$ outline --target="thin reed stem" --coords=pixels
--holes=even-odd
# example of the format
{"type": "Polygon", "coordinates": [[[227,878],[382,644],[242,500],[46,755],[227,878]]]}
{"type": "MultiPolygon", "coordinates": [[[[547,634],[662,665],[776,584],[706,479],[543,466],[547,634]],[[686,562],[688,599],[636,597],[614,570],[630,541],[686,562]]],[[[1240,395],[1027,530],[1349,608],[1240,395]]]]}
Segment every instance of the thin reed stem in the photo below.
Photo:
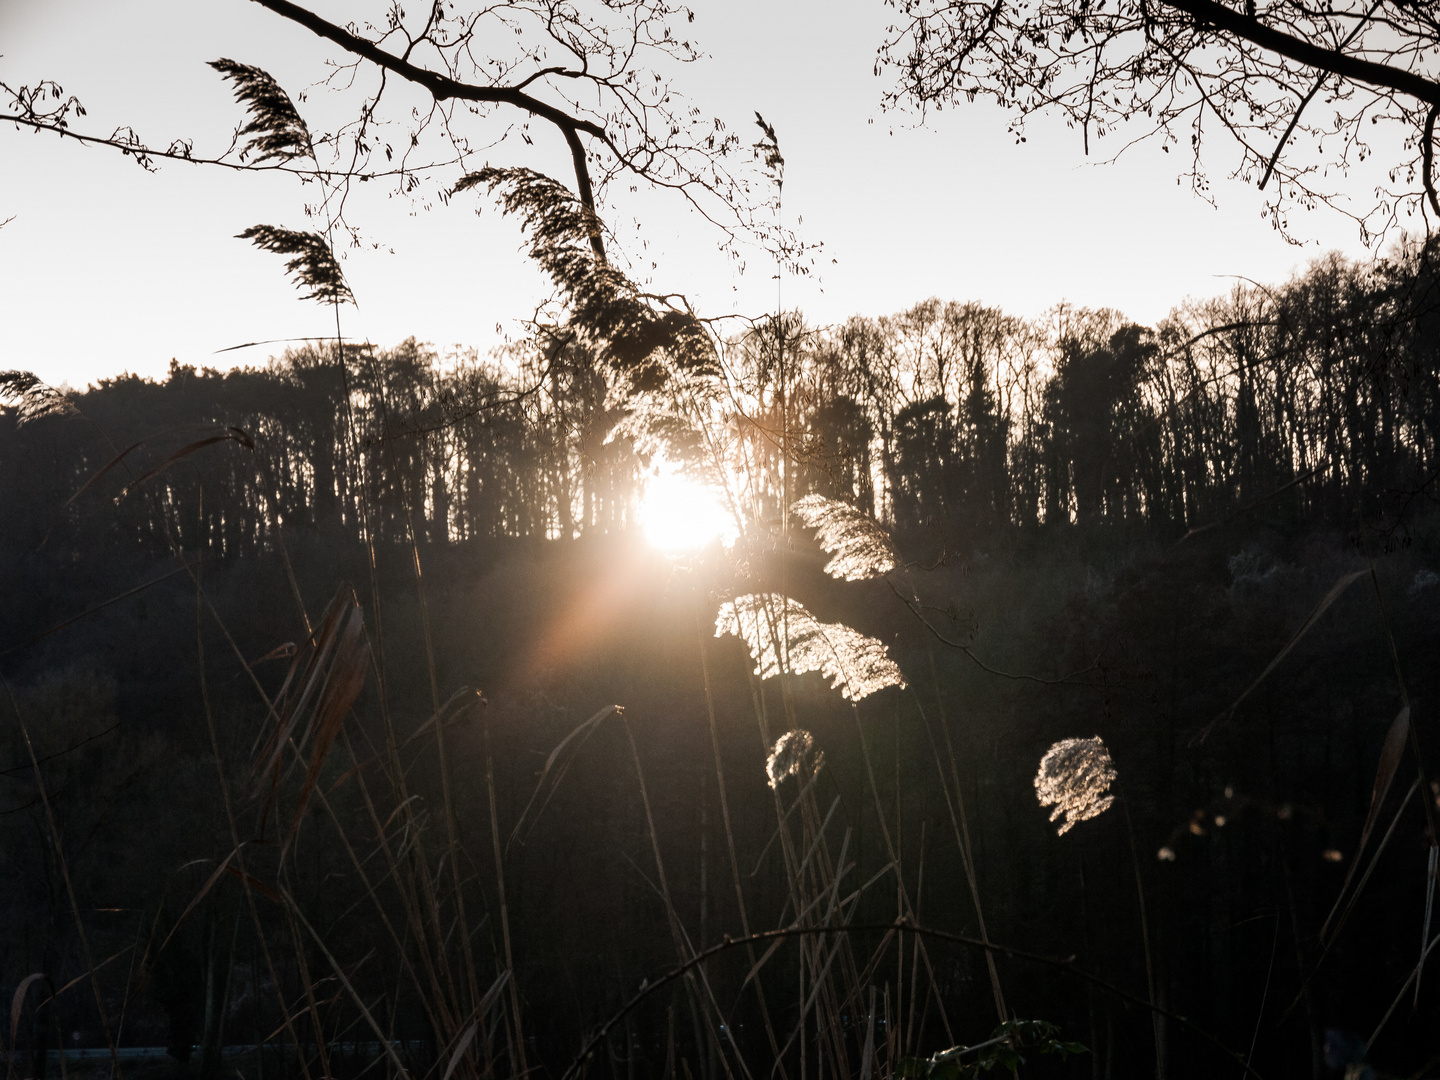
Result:
{"type": "MultiPolygon", "coordinates": [[[[698,650],[704,687],[712,751],[715,767],[717,788],[739,918],[744,936],[749,937],[751,933],[735,843],[719,740],[712,688],[707,656],[706,641],[697,598],[695,617],[698,650]]],[[[767,1037],[781,1080],[788,1080],[761,981],[755,979],[756,995],[767,1037]]],[[[751,944],[747,949],[747,958],[751,971],[757,966],[754,948],[751,944]]]]}
{"type": "MultiPolygon", "coordinates": [[[[490,744],[488,719],[481,719],[486,759],[486,781],[495,871],[499,900],[504,958],[509,977],[510,1000],[514,1033],[510,1048],[512,1069],[517,1077],[527,1073],[523,1032],[518,991],[514,965],[503,864],[503,854],[500,841],[492,755],[490,744]]],[[[476,1018],[483,1023],[483,1017],[476,1018]]]]}

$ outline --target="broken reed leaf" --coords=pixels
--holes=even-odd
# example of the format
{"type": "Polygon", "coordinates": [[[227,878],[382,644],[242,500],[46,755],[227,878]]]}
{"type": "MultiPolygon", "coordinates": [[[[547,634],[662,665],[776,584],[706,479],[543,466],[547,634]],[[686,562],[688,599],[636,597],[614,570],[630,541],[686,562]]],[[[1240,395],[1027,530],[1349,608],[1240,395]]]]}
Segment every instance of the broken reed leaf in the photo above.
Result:
{"type": "Polygon", "coordinates": [[[51,983],[50,977],[43,972],[36,972],[25,977],[18,985],[12,997],[10,1035],[10,1046],[16,1046],[19,1022],[21,1016],[26,995],[32,985],[42,980],[46,983],[51,983]]]}
{"type": "Polygon", "coordinates": [[[823,752],[814,753],[814,738],[810,732],[796,728],[784,734],[776,742],[767,758],[765,767],[769,786],[773,789],[777,788],[782,780],[788,776],[799,776],[806,773],[801,779],[807,779],[817,774],[822,766],[824,757],[823,752]]]}
{"type": "Polygon", "coordinates": [[[356,303],[328,241],[317,233],[298,231],[267,225],[254,225],[236,237],[251,241],[263,250],[277,254],[295,256],[285,263],[286,272],[291,275],[297,288],[311,290],[302,297],[324,303],[356,303]]]}
{"type": "Polygon", "coordinates": [[[254,154],[253,163],[257,164],[272,160],[284,162],[314,154],[311,135],[289,96],[267,71],[223,58],[208,64],[233,84],[235,99],[248,107],[250,121],[238,131],[240,135],[250,137],[241,150],[242,160],[254,154]]]}
{"type": "Polygon", "coordinates": [[[329,750],[338,735],[345,719],[363,687],[368,669],[369,648],[364,636],[362,611],[352,598],[351,609],[315,707],[314,713],[301,742],[310,741],[310,755],[305,778],[298,797],[286,839],[287,845],[299,825],[329,750]]]}
{"type": "Polygon", "coordinates": [[[755,674],[765,679],[783,672],[796,675],[814,671],[822,672],[847,700],[858,701],[889,686],[904,688],[907,684],[884,644],[842,623],[822,623],[797,602],[777,594],[745,594],[722,605],[716,618],[716,637],[732,634],[744,641],[755,663],[755,674]]]}
{"type": "Polygon", "coordinates": [[[32,373],[18,370],[0,371],[0,406],[17,410],[17,428],[47,416],[73,415],[79,412],[66,394],[45,383],[32,373]]]}
{"type": "Polygon", "coordinates": [[[292,749],[307,768],[285,842],[293,836],[330,748],[364,684],[370,654],[363,627],[363,614],[352,592],[342,587],[332,600],[312,637],[300,646],[275,697],[274,720],[254,761],[257,794],[266,798],[260,820],[266,821],[279,793],[282,760],[287,747],[292,749]]]}
{"type": "Polygon", "coordinates": [[[812,493],[793,504],[791,510],[808,527],[815,531],[817,542],[832,558],[824,568],[826,573],[839,580],[852,581],[878,577],[895,569],[897,562],[895,551],[888,533],[868,515],[847,503],[812,493]]]}
{"type": "Polygon", "coordinates": [[[1114,796],[1108,793],[1109,786],[1117,777],[1110,755],[1100,737],[1063,739],[1052,745],[1042,758],[1034,782],[1038,800],[1042,807],[1054,806],[1049,821],[1054,822],[1063,815],[1066,821],[1057,829],[1060,836],[1082,821],[1096,817],[1113,804],[1114,796]]]}
{"type": "MultiPolygon", "coordinates": [[[[1333,922],[1339,912],[1361,863],[1361,856],[1366,850],[1410,738],[1411,710],[1409,704],[1404,704],[1387,730],[1377,766],[1369,810],[1349,870],[1330,912],[1320,930],[1320,940],[1326,941],[1333,922]]],[[[1368,880],[1368,875],[1362,878],[1346,907],[1346,915],[1368,880]]],[[[1289,820],[1287,803],[1277,815],[1282,820],[1289,820]]],[[[1410,800],[1408,795],[1402,807],[1410,800]]],[[[1341,916],[1342,924],[1346,916],[1341,916]]]]}

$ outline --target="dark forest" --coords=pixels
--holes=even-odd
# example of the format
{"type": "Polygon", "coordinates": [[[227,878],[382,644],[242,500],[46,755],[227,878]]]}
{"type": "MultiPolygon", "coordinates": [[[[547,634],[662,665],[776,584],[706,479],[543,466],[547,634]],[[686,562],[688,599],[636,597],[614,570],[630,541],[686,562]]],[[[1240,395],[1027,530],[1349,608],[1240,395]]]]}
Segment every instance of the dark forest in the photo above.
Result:
{"type": "Polygon", "coordinates": [[[1301,1076],[1336,1043],[1379,1035],[1376,1059],[1419,1068],[1432,1052],[1433,985],[1407,989],[1430,899],[1424,881],[1433,788],[1391,744],[1433,730],[1437,595],[1433,489],[1440,416],[1436,283],[1420,251],[1362,269],[1330,258],[1281,288],[1244,287],[1144,329],[1111,312],[1058,308],[1036,323],[972,304],[927,301],[894,316],[814,329],[793,312],[726,341],[726,377],[695,376],[621,398],[585,347],[515,349],[504,366],[404,343],[394,348],[302,346],[255,370],[172,369],[164,382],[121,377],[2,423],[4,667],[14,697],[4,745],[6,978],[43,975],[13,1029],[22,1058],[63,1040],[165,1046],[205,1076],[364,1072],[385,1035],[416,1075],[453,1068],[462,1041],[478,1069],[719,1078],[801,1066],[845,1076],[985,1039],[1001,1020],[1044,1019],[1089,1055],[1034,1059],[1035,1075],[1241,1072],[1301,1076]],[[833,690],[819,672],[760,679],[735,637],[714,635],[720,604],[781,583],[804,608],[883,644],[899,674],[833,690]],[[746,534],[675,561],[647,546],[635,522],[640,480],[661,448],[745,481],[746,534]],[[1115,806],[1059,836],[1036,799],[1036,766],[1057,739],[1099,737],[1113,762],[1115,806]],[[874,524],[893,561],[843,533],[848,518],[804,516],[816,497],[874,524]],[[696,404],[724,381],[731,405],[697,421],[696,404]],[[656,979],[716,948],[716,953],[662,986],[656,979]],[[809,936],[725,943],[805,927],[809,936]]]}
{"type": "Polygon", "coordinates": [[[1435,917],[1440,806],[1440,279],[1434,230],[1437,25],[1423,4],[1233,6],[1213,0],[897,3],[875,61],[887,108],[930,114],[986,96],[1008,111],[1018,146],[1031,114],[1060,114],[1089,143],[1135,118],[1168,151],[1189,137],[1192,188],[1205,198],[1200,117],[1240,147],[1236,175],[1270,190],[1269,223],[1289,238],[1291,210],[1341,206],[1325,184],[1372,154],[1359,133],[1381,120],[1403,132],[1388,180],[1349,210],[1372,258],[1320,257],[1284,283],[1243,282],[1142,327],[1116,311],[1060,304],[1031,319],[973,302],[926,300],[895,314],[820,325],[780,302],[785,282],[814,272],[820,248],[787,227],[780,137],[757,111],[754,143],[671,94],[667,65],[696,62],[688,9],[661,2],[447,4],[344,27],[287,0],[255,0],[285,31],[313,35],[346,59],[325,78],[354,116],[320,132],[268,72],[228,58],[209,62],[245,119],[221,153],[85,128],[85,109],[56,83],[0,84],[0,121],[30,137],[58,137],[143,166],[291,173],[312,231],[254,224],[237,237],[275,256],[335,334],[283,341],[266,363],[49,386],[16,357],[0,373],[0,992],[12,1006],[0,1043],[10,1080],[974,1080],[979,1077],[1366,1078],[1440,1076],[1440,920],[1435,917]],[[345,214],[352,186],[375,180],[436,214],[486,204],[511,220],[554,292],[503,346],[489,351],[353,339],[343,255],[365,235],[345,214]],[[640,275],[606,218],[621,187],[689,200],[724,253],[774,272],[772,311],[712,318],[640,275]],[[565,181],[541,173],[531,123],[567,155],[565,181]],[[429,102],[381,122],[391,81],[429,102]]]}

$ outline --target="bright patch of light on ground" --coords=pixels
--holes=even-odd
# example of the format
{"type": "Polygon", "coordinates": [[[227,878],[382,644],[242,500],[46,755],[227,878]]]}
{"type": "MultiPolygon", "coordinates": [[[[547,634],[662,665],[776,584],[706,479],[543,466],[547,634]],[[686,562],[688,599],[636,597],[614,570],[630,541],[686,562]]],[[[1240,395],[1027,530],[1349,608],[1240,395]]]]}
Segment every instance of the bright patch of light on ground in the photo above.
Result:
{"type": "Polygon", "coordinates": [[[718,496],[712,489],[683,476],[671,467],[662,466],[659,472],[646,478],[644,491],[638,507],[638,520],[649,543],[664,552],[678,554],[699,550],[717,539],[730,540],[735,534],[734,521],[718,496]]]}

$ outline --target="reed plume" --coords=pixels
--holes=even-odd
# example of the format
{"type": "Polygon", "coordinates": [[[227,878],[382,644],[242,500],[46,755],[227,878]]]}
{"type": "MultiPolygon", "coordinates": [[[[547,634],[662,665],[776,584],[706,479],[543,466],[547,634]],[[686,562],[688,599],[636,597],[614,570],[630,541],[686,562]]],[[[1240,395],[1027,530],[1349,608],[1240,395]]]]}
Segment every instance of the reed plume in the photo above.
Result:
{"type": "Polygon", "coordinates": [[[75,414],[76,410],[66,394],[43,382],[31,372],[12,370],[0,372],[0,407],[13,408],[17,413],[17,427],[46,416],[75,414]]]}
{"type": "Polygon", "coordinates": [[[1072,738],[1055,742],[1042,758],[1034,782],[1038,800],[1042,807],[1054,806],[1049,821],[1054,822],[1063,815],[1066,820],[1058,827],[1058,834],[1063,835],[1081,821],[1092,819],[1113,805],[1114,796],[1108,793],[1109,786],[1118,777],[1111,758],[1101,738],[1097,736],[1089,738],[1072,738]]]}
{"type": "Polygon", "coordinates": [[[848,700],[858,701],[889,686],[904,688],[907,684],[884,644],[841,623],[823,623],[796,601],[777,594],[745,594],[721,606],[716,623],[716,637],[734,633],[745,642],[755,663],[754,673],[763,679],[785,672],[793,675],[819,670],[848,700]]]}
{"type": "Polygon", "coordinates": [[[810,776],[816,775],[823,764],[824,752],[814,753],[814,738],[810,732],[800,729],[785,732],[776,742],[767,758],[765,767],[769,785],[773,789],[778,788],[780,782],[788,776],[801,776],[802,772],[808,772],[810,776]]]}
{"type": "Polygon", "coordinates": [[[896,553],[888,533],[871,518],[850,504],[811,493],[792,505],[792,512],[808,527],[815,530],[817,542],[832,558],[824,568],[826,573],[839,580],[853,581],[879,577],[895,569],[897,562],[896,553]]]}

